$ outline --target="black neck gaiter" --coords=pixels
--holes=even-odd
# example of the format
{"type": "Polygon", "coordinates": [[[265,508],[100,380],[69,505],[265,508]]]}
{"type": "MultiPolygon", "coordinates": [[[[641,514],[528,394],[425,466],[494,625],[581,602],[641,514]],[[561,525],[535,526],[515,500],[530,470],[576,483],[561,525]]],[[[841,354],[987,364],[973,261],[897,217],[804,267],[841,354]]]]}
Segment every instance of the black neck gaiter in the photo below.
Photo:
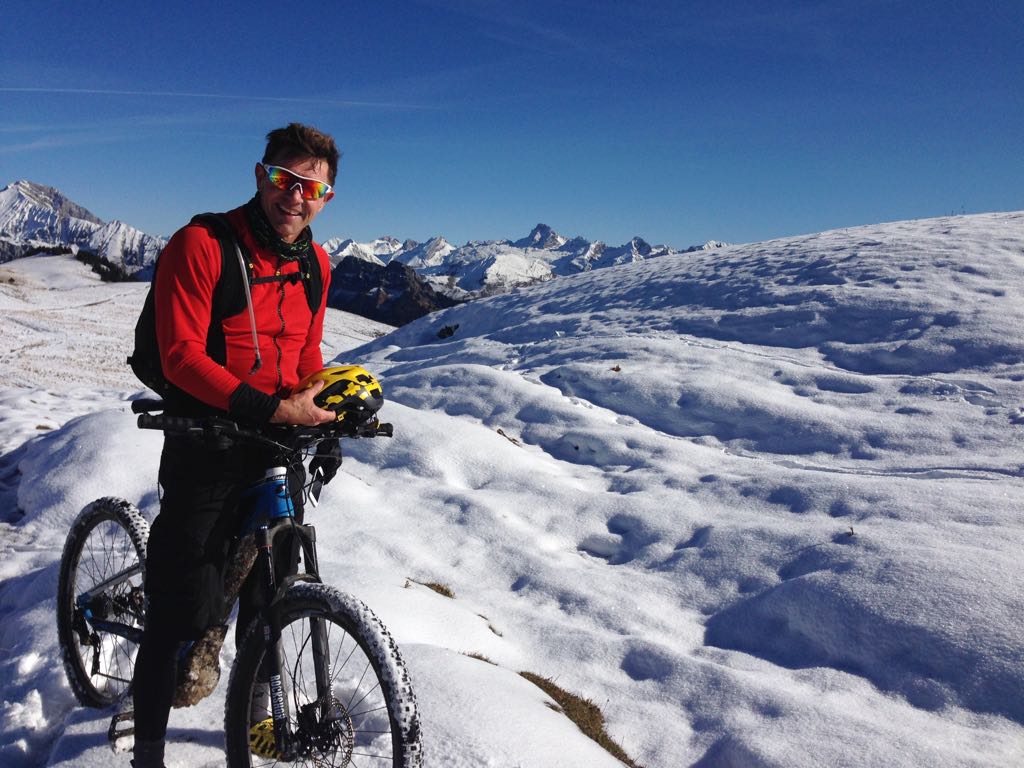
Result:
{"type": "Polygon", "coordinates": [[[267,217],[260,203],[259,192],[243,207],[249,224],[257,241],[285,260],[296,260],[311,248],[312,234],[309,227],[305,228],[298,239],[293,243],[288,243],[281,239],[267,217]]]}

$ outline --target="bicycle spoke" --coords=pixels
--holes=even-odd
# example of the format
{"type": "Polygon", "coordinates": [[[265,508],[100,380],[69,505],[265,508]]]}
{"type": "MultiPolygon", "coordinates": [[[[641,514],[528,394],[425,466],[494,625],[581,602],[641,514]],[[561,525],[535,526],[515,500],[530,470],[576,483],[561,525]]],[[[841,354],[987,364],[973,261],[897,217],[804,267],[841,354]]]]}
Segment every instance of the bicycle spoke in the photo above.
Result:
{"type": "MultiPolygon", "coordinates": [[[[293,616],[282,621],[278,647],[282,657],[282,673],[289,705],[288,719],[291,745],[295,753],[290,756],[289,764],[303,766],[347,766],[351,768],[400,765],[395,752],[396,735],[379,674],[370,657],[350,630],[329,614],[318,610],[293,616]]],[[[278,764],[275,760],[254,756],[248,764],[252,766],[268,766],[278,764]]],[[[259,661],[248,662],[258,671],[267,652],[260,649],[259,661]]],[[[246,691],[251,698],[252,683],[246,691]]],[[[251,708],[246,700],[245,713],[251,708]]]]}
{"type": "Polygon", "coordinates": [[[88,505],[74,521],[61,561],[58,595],[58,634],[69,682],[77,698],[88,706],[106,706],[118,700],[130,688],[138,633],[142,626],[141,604],[142,568],[148,530],[147,522],[131,504],[121,500],[106,497],[88,505]]]}

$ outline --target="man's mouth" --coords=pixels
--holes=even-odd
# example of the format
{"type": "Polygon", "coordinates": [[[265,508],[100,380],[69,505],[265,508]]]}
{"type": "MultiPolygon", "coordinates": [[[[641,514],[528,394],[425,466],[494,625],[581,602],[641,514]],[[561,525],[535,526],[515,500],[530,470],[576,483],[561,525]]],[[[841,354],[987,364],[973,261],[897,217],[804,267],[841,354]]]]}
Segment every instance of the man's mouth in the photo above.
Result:
{"type": "Polygon", "coordinates": [[[293,217],[302,217],[302,210],[290,210],[285,208],[280,205],[276,205],[279,212],[286,216],[293,217]]]}

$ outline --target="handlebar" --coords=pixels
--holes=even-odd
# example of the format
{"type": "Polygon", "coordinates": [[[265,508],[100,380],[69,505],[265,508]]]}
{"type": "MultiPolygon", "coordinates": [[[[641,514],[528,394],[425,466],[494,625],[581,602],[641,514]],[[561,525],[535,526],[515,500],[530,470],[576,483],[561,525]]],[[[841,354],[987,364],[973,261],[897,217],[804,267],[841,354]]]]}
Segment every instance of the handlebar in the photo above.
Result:
{"type": "Polygon", "coordinates": [[[306,446],[333,438],[352,438],[393,437],[393,424],[379,422],[375,417],[359,425],[336,421],[314,426],[274,426],[262,428],[247,427],[229,419],[215,416],[198,418],[174,416],[152,413],[164,410],[163,400],[143,399],[131,402],[132,412],[140,414],[137,421],[138,428],[163,431],[167,433],[221,440],[241,440],[260,443],[277,448],[293,450],[298,446],[306,446]]]}

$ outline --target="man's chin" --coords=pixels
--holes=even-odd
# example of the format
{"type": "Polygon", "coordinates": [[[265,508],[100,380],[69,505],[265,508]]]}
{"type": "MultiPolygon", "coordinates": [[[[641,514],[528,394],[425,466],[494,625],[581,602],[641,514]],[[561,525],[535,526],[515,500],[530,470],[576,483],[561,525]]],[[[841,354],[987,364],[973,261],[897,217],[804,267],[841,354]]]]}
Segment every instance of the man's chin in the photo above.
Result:
{"type": "Polygon", "coordinates": [[[304,222],[298,221],[291,220],[283,221],[278,220],[273,222],[273,226],[279,237],[287,242],[293,242],[302,232],[305,228],[304,222]]]}

